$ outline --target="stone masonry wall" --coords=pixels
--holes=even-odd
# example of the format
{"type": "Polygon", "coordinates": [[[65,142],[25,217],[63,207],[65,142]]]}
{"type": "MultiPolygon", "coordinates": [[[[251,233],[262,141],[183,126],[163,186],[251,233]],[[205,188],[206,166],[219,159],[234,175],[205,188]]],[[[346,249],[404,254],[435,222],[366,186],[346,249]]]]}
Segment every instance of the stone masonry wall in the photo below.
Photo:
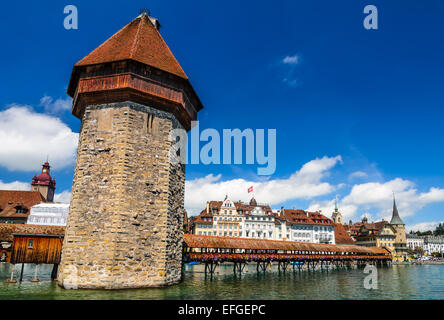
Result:
{"type": "Polygon", "coordinates": [[[124,102],[87,107],[83,117],[74,176],[71,202],[58,277],[58,284],[66,288],[100,288],[111,289],[164,286],[179,282],[181,277],[182,257],[182,236],[185,172],[184,165],[170,164],[169,153],[171,142],[167,139],[171,129],[181,126],[171,114],[146,106],[130,102],[124,102]]]}

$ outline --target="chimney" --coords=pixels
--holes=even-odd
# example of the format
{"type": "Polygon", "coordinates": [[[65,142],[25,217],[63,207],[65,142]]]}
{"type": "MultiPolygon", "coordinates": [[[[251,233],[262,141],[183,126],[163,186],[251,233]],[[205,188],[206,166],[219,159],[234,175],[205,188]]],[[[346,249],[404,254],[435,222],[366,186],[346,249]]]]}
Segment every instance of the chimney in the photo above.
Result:
{"type": "Polygon", "coordinates": [[[209,205],[209,201],[207,201],[206,210],[207,214],[208,213],[210,212],[209,208],[210,209],[209,205]]]}

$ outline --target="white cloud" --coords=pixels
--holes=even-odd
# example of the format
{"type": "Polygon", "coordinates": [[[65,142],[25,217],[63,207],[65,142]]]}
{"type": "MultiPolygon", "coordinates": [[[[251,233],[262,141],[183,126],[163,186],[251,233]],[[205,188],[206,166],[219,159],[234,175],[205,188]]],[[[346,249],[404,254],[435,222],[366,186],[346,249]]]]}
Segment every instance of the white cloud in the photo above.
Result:
{"type": "Polygon", "coordinates": [[[58,118],[48,115],[34,112],[30,106],[11,105],[8,109],[0,112],[0,140],[2,144],[0,150],[0,165],[10,170],[30,171],[34,171],[39,168],[48,155],[50,162],[53,167],[59,169],[70,166],[74,163],[78,140],[78,133],[73,132],[69,127],[58,118]]]}
{"type": "Polygon", "coordinates": [[[356,171],[354,172],[349,175],[349,179],[352,180],[350,179],[361,178],[367,178],[368,176],[368,174],[362,171],[356,171]]]}
{"type": "MultiPolygon", "coordinates": [[[[370,221],[383,219],[390,221],[392,215],[393,203],[392,190],[396,195],[396,200],[399,213],[402,219],[413,215],[429,204],[439,202],[444,202],[444,189],[434,188],[430,188],[428,192],[420,192],[415,188],[415,184],[408,180],[397,178],[386,182],[370,182],[354,185],[348,195],[345,196],[339,204],[339,208],[346,223],[349,219],[360,220],[365,215],[370,221]]],[[[334,199],[327,201],[313,201],[307,209],[311,211],[322,210],[323,213],[330,216],[334,209],[334,199]]]]}
{"type": "Polygon", "coordinates": [[[432,188],[427,192],[422,193],[417,190],[413,182],[398,178],[382,183],[378,182],[371,182],[354,185],[350,193],[342,201],[342,205],[351,205],[358,206],[363,210],[372,208],[377,210],[379,218],[390,219],[392,212],[392,191],[394,191],[396,196],[397,204],[401,217],[407,217],[412,215],[430,203],[439,202],[444,202],[444,189],[432,188]]]}
{"type": "Polygon", "coordinates": [[[426,231],[434,231],[440,222],[424,222],[420,223],[412,225],[408,225],[406,226],[406,230],[407,232],[414,231],[414,232],[419,231],[423,232],[426,231]]]}
{"type": "Polygon", "coordinates": [[[66,190],[60,193],[56,193],[54,196],[54,202],[67,203],[69,204],[70,203],[71,195],[71,191],[66,190]]]}
{"type": "Polygon", "coordinates": [[[293,54],[295,55],[288,55],[283,58],[284,59],[279,60],[278,66],[281,71],[282,82],[286,84],[287,86],[292,87],[297,87],[301,85],[302,81],[296,76],[295,75],[296,68],[301,62],[301,56],[297,54],[293,54]]]}
{"type": "Polygon", "coordinates": [[[247,188],[253,185],[255,198],[259,201],[268,203],[271,205],[283,202],[292,199],[302,198],[309,199],[318,196],[328,194],[335,190],[334,186],[327,182],[322,181],[328,174],[329,170],[333,168],[338,162],[342,162],[341,156],[331,157],[326,156],[320,159],[318,158],[303,165],[301,169],[292,174],[288,179],[276,179],[256,182],[243,179],[237,179],[221,181],[221,175],[214,176],[212,174],[202,178],[186,181],[185,188],[185,207],[190,214],[198,214],[205,206],[206,200],[214,200],[223,199],[226,194],[234,201],[242,200],[247,202],[251,196],[247,194],[247,188]]]}
{"type": "Polygon", "coordinates": [[[1,180],[0,181],[0,190],[22,190],[26,191],[30,190],[30,182],[26,183],[27,182],[13,181],[15,182],[6,183],[1,180]]]}
{"type": "Polygon", "coordinates": [[[288,56],[284,57],[282,61],[282,63],[286,64],[295,65],[299,63],[300,62],[300,58],[299,55],[295,54],[296,55],[288,56]]]}
{"type": "MultiPolygon", "coordinates": [[[[313,201],[306,210],[311,211],[320,211],[325,215],[329,217],[330,217],[333,212],[335,207],[335,202],[333,198],[332,200],[322,201],[313,201]]],[[[352,219],[357,212],[358,207],[355,205],[339,205],[339,210],[341,213],[343,217],[343,221],[347,223],[349,219],[352,219]]]]}
{"type": "Polygon", "coordinates": [[[72,106],[72,98],[68,97],[65,99],[60,99],[60,98],[54,101],[52,97],[45,95],[41,98],[40,102],[40,106],[43,106],[46,113],[57,113],[65,111],[71,110],[72,106]]]}

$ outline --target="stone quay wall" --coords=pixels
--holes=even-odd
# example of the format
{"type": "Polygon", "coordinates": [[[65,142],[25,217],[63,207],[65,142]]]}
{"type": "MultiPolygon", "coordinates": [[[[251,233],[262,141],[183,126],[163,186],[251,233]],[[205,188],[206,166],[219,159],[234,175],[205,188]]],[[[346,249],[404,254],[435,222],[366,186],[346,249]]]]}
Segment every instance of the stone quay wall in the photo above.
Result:
{"type": "Polygon", "coordinates": [[[158,287],[177,283],[181,280],[185,169],[184,165],[171,163],[169,156],[170,147],[169,134],[172,128],[183,128],[172,114],[143,105],[130,102],[123,102],[87,107],[83,116],[73,183],[71,202],[58,277],[58,284],[66,288],[114,289],[150,287],[158,287]]]}

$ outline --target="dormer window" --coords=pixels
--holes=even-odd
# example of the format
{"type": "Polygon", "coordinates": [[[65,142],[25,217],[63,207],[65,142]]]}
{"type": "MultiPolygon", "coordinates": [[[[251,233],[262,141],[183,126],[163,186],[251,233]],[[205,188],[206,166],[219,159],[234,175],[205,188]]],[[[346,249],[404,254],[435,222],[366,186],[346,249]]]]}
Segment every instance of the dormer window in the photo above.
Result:
{"type": "Polygon", "coordinates": [[[23,214],[27,213],[28,210],[26,210],[28,209],[22,206],[18,206],[14,208],[16,208],[16,213],[23,214]]]}

